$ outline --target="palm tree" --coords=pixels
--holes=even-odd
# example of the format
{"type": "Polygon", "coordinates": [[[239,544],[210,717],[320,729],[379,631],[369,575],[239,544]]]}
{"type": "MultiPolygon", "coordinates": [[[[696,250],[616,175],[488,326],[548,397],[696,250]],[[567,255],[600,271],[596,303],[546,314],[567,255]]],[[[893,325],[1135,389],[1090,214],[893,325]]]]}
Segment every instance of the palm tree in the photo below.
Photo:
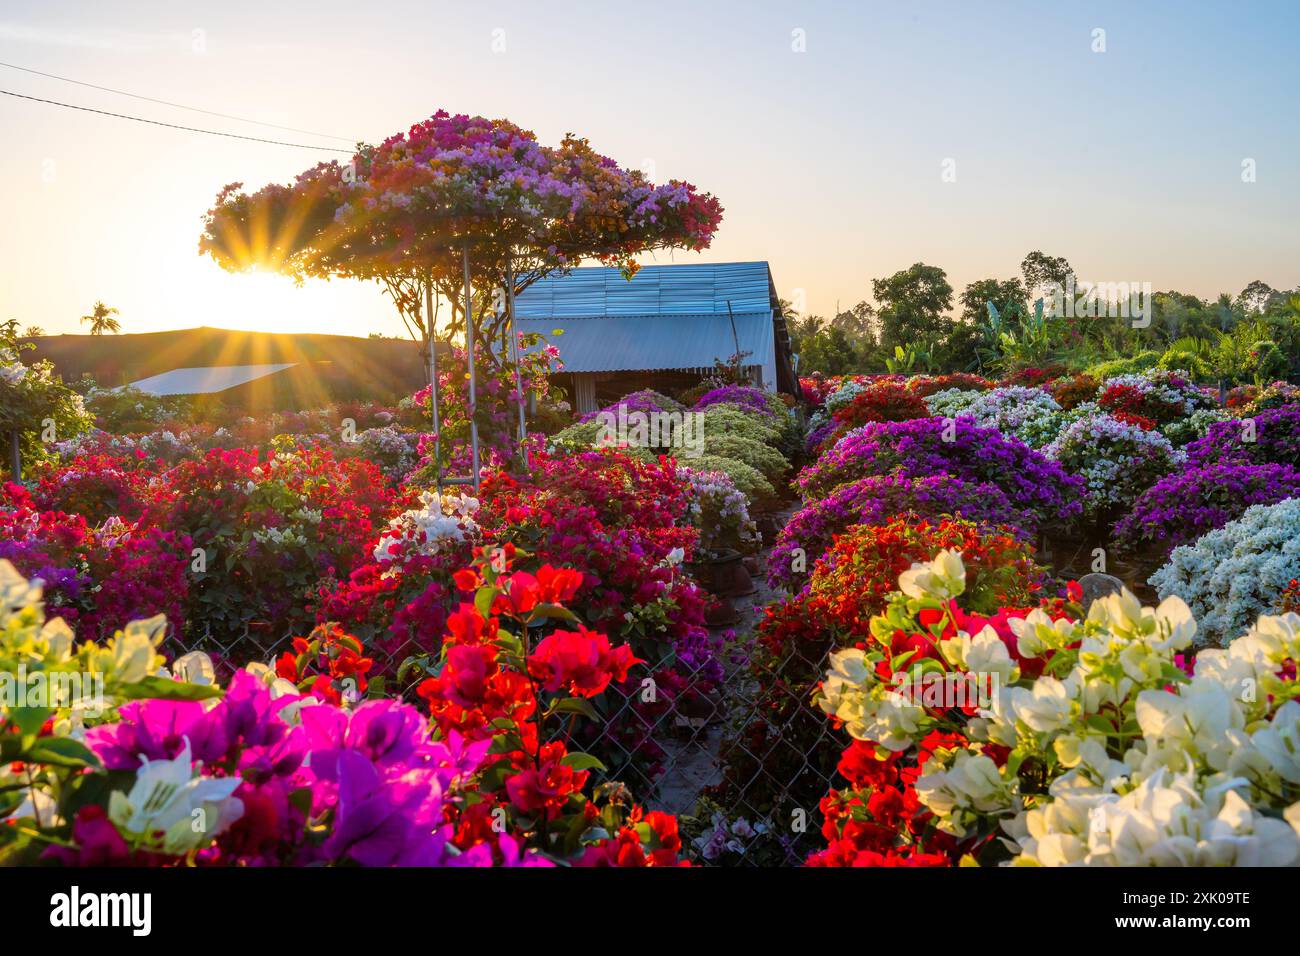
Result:
{"type": "Polygon", "coordinates": [[[102,335],[107,331],[115,334],[120,332],[120,324],[114,316],[119,314],[119,310],[108,306],[101,301],[96,301],[92,313],[88,315],[83,315],[80,320],[83,323],[90,323],[92,335],[102,335]]]}

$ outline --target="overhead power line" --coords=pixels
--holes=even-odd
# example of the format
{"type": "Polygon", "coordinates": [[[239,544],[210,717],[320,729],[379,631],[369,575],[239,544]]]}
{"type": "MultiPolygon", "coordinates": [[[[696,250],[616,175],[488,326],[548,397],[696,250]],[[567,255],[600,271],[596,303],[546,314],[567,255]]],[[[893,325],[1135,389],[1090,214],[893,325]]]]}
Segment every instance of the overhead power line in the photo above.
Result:
{"type": "Polygon", "coordinates": [[[332,147],[273,140],[221,131],[185,126],[51,100],[0,89],[1,94],[40,103],[153,125],[180,130],[255,142],[299,148],[330,151],[351,154],[355,150],[332,147]]]}
{"type": "Polygon", "coordinates": [[[7,68],[43,77],[170,107],[287,131],[352,143],[357,140],[347,137],[341,137],[310,130],[280,125],[201,108],[111,88],[0,61],[0,67],[7,68]]]}

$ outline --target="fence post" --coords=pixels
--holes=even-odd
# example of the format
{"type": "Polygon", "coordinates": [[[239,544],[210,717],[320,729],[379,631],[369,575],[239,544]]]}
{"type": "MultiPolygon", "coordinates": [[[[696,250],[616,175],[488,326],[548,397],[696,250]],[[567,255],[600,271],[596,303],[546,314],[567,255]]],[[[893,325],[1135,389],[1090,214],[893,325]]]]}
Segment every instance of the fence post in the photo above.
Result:
{"type": "Polygon", "coordinates": [[[15,428],[10,434],[10,449],[9,447],[10,468],[13,482],[20,482],[22,469],[21,464],[21,454],[19,436],[19,431],[15,428]]]}

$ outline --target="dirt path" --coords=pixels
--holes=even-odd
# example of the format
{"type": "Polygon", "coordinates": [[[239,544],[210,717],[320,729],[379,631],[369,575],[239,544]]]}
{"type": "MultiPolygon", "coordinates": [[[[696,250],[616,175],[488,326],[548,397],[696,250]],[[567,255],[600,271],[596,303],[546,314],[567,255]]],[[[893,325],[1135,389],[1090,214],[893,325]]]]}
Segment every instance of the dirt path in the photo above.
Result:
{"type": "MultiPolygon", "coordinates": [[[[665,761],[667,771],[659,783],[657,795],[649,802],[657,809],[678,815],[691,813],[704,789],[722,782],[719,753],[729,718],[738,714],[752,694],[747,695],[740,691],[741,682],[747,679],[745,659],[733,659],[730,646],[724,657],[725,675],[716,711],[695,726],[682,726],[686,721],[678,721],[677,733],[659,742],[667,754],[665,761]]],[[[773,542],[765,542],[766,546],[759,556],[759,573],[751,575],[757,590],[753,594],[733,599],[741,620],[730,628],[735,630],[734,648],[747,648],[765,606],[779,599],[781,592],[770,589],[766,582],[766,561],[773,542]]],[[[777,524],[782,527],[800,506],[796,501],[777,514],[777,524]]]]}

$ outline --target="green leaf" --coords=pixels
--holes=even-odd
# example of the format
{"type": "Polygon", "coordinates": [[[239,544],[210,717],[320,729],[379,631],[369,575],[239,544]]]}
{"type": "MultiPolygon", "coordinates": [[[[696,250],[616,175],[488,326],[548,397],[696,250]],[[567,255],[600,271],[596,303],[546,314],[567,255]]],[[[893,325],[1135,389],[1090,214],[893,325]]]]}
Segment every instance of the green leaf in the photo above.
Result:
{"type": "Polygon", "coordinates": [[[46,720],[55,712],[49,708],[24,706],[11,709],[8,714],[9,720],[18,727],[21,735],[27,737],[37,735],[46,720]]]}
{"type": "Polygon", "coordinates": [[[566,697],[555,702],[551,709],[551,713],[576,713],[587,717],[592,720],[599,720],[599,715],[588,699],[577,697],[566,697]]]}
{"type": "Polygon", "coordinates": [[[533,610],[533,615],[548,618],[566,620],[577,624],[580,620],[576,614],[568,609],[562,606],[554,604],[537,604],[533,610]]]}
{"type": "Polygon", "coordinates": [[[77,768],[99,768],[101,764],[97,756],[82,743],[71,737],[40,737],[23,755],[22,759],[27,762],[49,764],[57,766],[77,768]]]}
{"type": "Polygon", "coordinates": [[[593,755],[581,752],[571,752],[561,759],[562,764],[579,771],[584,770],[594,769],[604,772],[607,768],[600,760],[593,755]]]}
{"type": "Polygon", "coordinates": [[[159,676],[151,675],[134,684],[124,685],[114,689],[117,694],[127,699],[154,699],[188,701],[197,701],[222,696],[221,689],[213,685],[203,685],[186,683],[159,676]]]}
{"type": "Polygon", "coordinates": [[[488,587],[482,587],[475,593],[474,605],[477,611],[485,618],[490,617],[491,608],[496,596],[498,592],[496,588],[488,587]]]}

